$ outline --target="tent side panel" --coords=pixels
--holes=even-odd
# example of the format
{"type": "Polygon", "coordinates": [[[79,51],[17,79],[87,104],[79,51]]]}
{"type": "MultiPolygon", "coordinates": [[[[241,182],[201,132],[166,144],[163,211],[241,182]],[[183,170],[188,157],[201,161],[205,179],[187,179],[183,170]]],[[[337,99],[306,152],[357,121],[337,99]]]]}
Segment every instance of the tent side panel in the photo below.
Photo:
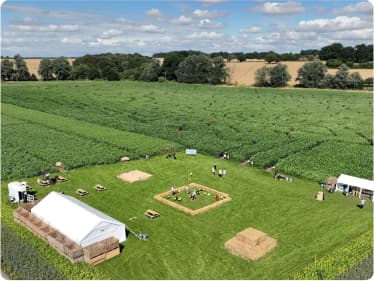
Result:
{"type": "Polygon", "coordinates": [[[111,237],[114,237],[118,239],[120,243],[126,240],[125,225],[121,224],[122,225],[112,223],[110,222],[104,221],[100,223],[93,229],[88,234],[80,243],[81,246],[84,247],[111,237]]]}

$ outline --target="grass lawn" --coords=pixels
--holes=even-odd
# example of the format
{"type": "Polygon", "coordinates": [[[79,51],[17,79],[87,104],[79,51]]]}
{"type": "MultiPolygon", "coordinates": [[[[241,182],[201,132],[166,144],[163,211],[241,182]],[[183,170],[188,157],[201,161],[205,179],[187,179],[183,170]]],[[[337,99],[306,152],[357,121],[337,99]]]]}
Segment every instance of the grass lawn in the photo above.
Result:
{"type": "MultiPolygon", "coordinates": [[[[89,195],[79,199],[123,222],[136,232],[148,233],[149,240],[143,241],[130,234],[124,243],[121,255],[96,266],[113,279],[287,279],[294,272],[299,270],[313,261],[315,257],[322,257],[334,249],[372,229],[373,225],[372,202],[367,199],[367,205],[362,209],[355,207],[359,200],[355,198],[342,196],[339,192],[332,194],[327,193],[325,201],[319,202],[314,199],[315,193],[321,190],[316,182],[295,178],[293,182],[275,181],[270,174],[258,169],[240,166],[237,161],[224,161],[200,154],[194,157],[189,157],[181,153],[177,153],[177,161],[169,160],[162,156],[153,157],[148,160],[141,160],[72,170],[62,174],[71,181],[48,187],[41,187],[36,184],[36,177],[26,179],[41,198],[52,190],[63,191],[69,195],[75,196],[75,189],[82,188],[89,191],[89,195]],[[155,200],[154,196],[170,189],[170,185],[183,186],[186,182],[187,171],[193,172],[193,181],[229,194],[233,200],[196,216],[191,216],[155,200]],[[262,231],[277,240],[278,246],[265,257],[255,262],[246,261],[230,254],[224,248],[225,242],[247,227],[252,227],[262,231]],[[137,169],[154,175],[148,180],[129,184],[114,177],[118,174],[137,169]],[[211,175],[211,167],[216,162],[219,168],[224,165],[228,172],[228,176],[224,178],[211,175]],[[152,209],[160,213],[160,217],[154,220],[148,219],[142,214],[148,209],[152,209]],[[108,188],[105,192],[97,192],[94,188],[95,184],[102,184],[108,188]]],[[[7,202],[7,182],[2,182],[2,210],[11,208],[7,202]]]]}

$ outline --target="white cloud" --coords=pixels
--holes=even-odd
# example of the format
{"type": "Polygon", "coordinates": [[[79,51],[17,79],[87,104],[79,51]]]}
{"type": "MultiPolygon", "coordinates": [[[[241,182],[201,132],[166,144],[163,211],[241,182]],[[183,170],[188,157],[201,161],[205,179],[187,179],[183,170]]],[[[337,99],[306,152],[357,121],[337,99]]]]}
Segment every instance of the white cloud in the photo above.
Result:
{"type": "Polygon", "coordinates": [[[146,24],[144,25],[140,25],[138,29],[137,30],[142,32],[153,33],[163,33],[164,31],[165,30],[160,27],[156,25],[152,24],[146,24]]]}
{"type": "Polygon", "coordinates": [[[151,9],[147,11],[146,10],[146,15],[153,17],[159,18],[157,17],[162,17],[163,15],[159,9],[151,8],[153,9],[151,9]]]}
{"type": "Polygon", "coordinates": [[[202,31],[204,32],[194,32],[189,36],[187,37],[194,39],[216,39],[221,38],[225,35],[223,33],[215,32],[214,31],[210,32],[202,31]]]}
{"type": "Polygon", "coordinates": [[[101,34],[105,37],[110,37],[119,35],[123,33],[124,32],[118,29],[110,29],[105,31],[101,34]]]}
{"type": "Polygon", "coordinates": [[[173,23],[180,24],[190,24],[192,22],[192,18],[191,17],[187,17],[187,16],[182,15],[176,19],[172,20],[173,23]]]}
{"type": "Polygon", "coordinates": [[[221,17],[226,15],[228,14],[222,11],[211,11],[207,10],[195,9],[192,13],[192,15],[198,18],[207,18],[211,19],[221,17]]]}
{"type": "Polygon", "coordinates": [[[41,25],[37,25],[17,24],[11,24],[10,27],[17,30],[21,31],[36,32],[41,32],[39,31],[46,32],[68,32],[79,31],[80,29],[79,25],[75,24],[71,24],[59,25],[55,24],[41,25]]]}
{"type": "Polygon", "coordinates": [[[261,12],[262,13],[266,15],[283,15],[292,14],[303,13],[305,9],[304,9],[303,5],[299,2],[295,2],[289,1],[291,2],[266,2],[256,8],[255,11],[261,12]]]}
{"type": "Polygon", "coordinates": [[[240,29],[240,33],[244,34],[253,33],[258,33],[262,31],[262,29],[260,27],[254,26],[252,27],[251,27],[240,29]]]}
{"type": "Polygon", "coordinates": [[[70,44],[78,44],[82,43],[82,40],[79,38],[71,38],[65,37],[61,39],[62,44],[63,43],[70,44]]]}
{"type": "Polygon", "coordinates": [[[356,13],[365,14],[372,14],[373,12],[373,5],[369,2],[361,2],[354,4],[345,6],[345,7],[339,9],[335,9],[333,12],[336,14],[352,14],[356,13]]]}
{"type": "Polygon", "coordinates": [[[357,17],[338,16],[338,17],[331,19],[324,19],[304,20],[299,22],[298,26],[298,30],[305,31],[331,32],[332,31],[353,30],[360,29],[368,27],[366,22],[357,17]]]}
{"type": "Polygon", "coordinates": [[[199,27],[206,29],[215,29],[224,27],[224,24],[220,22],[214,22],[209,19],[201,19],[199,22],[199,27]]]}
{"type": "Polygon", "coordinates": [[[266,44],[277,42],[280,38],[280,33],[278,32],[274,32],[266,35],[256,37],[256,39],[257,43],[266,44]]]}

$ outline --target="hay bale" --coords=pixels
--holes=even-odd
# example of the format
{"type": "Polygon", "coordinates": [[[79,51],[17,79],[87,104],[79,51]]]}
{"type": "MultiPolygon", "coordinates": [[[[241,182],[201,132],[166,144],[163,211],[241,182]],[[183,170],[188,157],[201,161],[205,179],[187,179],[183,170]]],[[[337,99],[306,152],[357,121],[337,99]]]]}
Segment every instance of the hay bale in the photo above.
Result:
{"type": "Polygon", "coordinates": [[[224,247],[232,254],[238,256],[244,259],[252,260],[256,260],[262,257],[267,253],[273,249],[277,244],[276,240],[268,236],[264,233],[260,231],[253,228],[248,228],[239,233],[235,236],[229,240],[225,242],[224,247]]]}

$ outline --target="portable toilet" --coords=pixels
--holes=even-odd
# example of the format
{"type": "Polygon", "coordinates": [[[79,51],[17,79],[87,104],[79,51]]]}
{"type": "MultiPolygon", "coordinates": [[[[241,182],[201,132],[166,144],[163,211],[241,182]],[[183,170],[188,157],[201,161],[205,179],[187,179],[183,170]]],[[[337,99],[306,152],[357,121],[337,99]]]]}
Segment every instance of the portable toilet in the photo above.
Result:
{"type": "Polygon", "coordinates": [[[8,184],[9,196],[9,201],[12,203],[17,203],[25,201],[26,199],[27,182],[12,182],[8,184]]]}

